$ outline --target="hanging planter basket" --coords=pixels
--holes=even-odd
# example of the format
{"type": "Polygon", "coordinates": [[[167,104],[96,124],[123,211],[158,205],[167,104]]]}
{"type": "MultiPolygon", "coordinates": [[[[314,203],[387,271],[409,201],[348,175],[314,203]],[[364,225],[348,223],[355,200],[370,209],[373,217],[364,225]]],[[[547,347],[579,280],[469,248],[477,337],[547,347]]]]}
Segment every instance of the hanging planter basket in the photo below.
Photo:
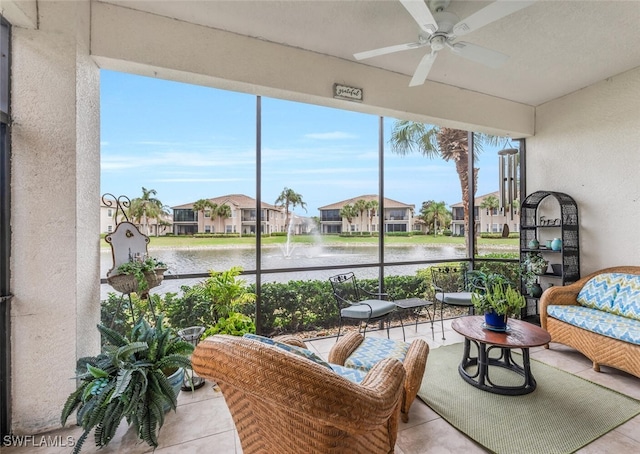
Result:
{"type": "MultiPolygon", "coordinates": [[[[139,283],[134,275],[128,274],[118,274],[107,277],[107,282],[117,291],[124,294],[139,293],[139,283]]],[[[163,281],[166,268],[158,268],[153,271],[147,272],[144,273],[145,279],[147,283],[147,288],[141,292],[146,294],[150,289],[158,286],[163,281]]]]}

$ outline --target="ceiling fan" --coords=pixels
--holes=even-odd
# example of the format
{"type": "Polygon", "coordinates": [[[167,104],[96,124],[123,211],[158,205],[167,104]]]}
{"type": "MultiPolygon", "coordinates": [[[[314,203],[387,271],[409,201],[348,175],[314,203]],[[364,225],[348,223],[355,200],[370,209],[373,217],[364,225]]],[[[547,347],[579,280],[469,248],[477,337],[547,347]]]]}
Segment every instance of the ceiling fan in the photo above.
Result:
{"type": "Polygon", "coordinates": [[[519,1],[509,0],[498,0],[492,3],[461,21],[455,14],[444,11],[450,5],[450,0],[428,0],[429,7],[423,0],[399,0],[420,27],[418,41],[386,47],[354,54],[356,60],[361,60],[391,53],[429,46],[432,52],[426,54],[419,63],[408,86],[416,86],[424,83],[439,52],[446,47],[454,53],[475,62],[494,68],[499,67],[510,57],[502,53],[474,44],[462,41],[453,42],[458,38],[533,4],[536,0],[523,0],[519,1]]]}

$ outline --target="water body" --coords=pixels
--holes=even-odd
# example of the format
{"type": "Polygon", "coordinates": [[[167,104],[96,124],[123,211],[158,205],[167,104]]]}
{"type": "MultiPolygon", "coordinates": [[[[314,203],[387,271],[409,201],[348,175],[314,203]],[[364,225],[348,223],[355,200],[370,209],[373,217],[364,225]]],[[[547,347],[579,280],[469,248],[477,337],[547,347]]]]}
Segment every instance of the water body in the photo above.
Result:
{"type": "MultiPolygon", "coordinates": [[[[354,264],[374,263],[378,261],[378,248],[374,246],[351,246],[345,245],[329,246],[296,244],[286,250],[287,254],[277,245],[262,248],[262,270],[327,266],[343,266],[347,269],[354,264]]],[[[255,249],[231,247],[227,248],[185,249],[156,249],[149,247],[149,254],[168,265],[167,274],[175,275],[207,272],[211,270],[222,271],[238,265],[245,270],[256,270],[256,258],[255,249]]],[[[386,245],[385,250],[385,262],[398,262],[462,258],[466,256],[464,246],[436,245],[386,245]]],[[[273,274],[263,274],[262,282],[286,282],[290,280],[325,279],[331,275],[336,274],[337,270],[327,271],[297,271],[273,274]]],[[[178,292],[181,285],[193,285],[203,278],[194,279],[166,280],[152,292],[155,293],[178,292]]],[[[398,267],[385,266],[385,274],[413,274],[419,269],[428,267],[424,264],[398,267]]],[[[110,250],[101,250],[101,276],[104,277],[113,264],[110,250]]],[[[377,276],[377,268],[357,269],[358,276],[362,278],[372,278],[377,276]]],[[[106,298],[108,292],[114,291],[108,284],[102,284],[101,297],[106,298]]],[[[497,251],[504,251],[504,249],[480,248],[480,254],[497,251]]],[[[244,277],[247,282],[255,282],[254,275],[249,275],[244,277]]]]}

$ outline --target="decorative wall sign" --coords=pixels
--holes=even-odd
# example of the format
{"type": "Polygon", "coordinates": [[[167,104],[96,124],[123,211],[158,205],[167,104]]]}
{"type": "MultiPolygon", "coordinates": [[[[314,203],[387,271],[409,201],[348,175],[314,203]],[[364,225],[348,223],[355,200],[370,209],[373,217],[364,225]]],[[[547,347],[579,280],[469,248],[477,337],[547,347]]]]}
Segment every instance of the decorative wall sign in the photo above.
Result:
{"type": "Polygon", "coordinates": [[[361,88],[351,87],[335,83],[334,86],[334,98],[344,99],[352,101],[357,101],[359,102],[363,100],[363,91],[361,88]]]}

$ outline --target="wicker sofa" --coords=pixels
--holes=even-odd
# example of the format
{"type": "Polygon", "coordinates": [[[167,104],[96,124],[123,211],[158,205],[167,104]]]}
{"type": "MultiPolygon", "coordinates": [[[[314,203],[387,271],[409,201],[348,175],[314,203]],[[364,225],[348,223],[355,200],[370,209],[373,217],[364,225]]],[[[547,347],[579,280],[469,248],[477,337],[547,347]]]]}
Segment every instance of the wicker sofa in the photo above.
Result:
{"type": "Polygon", "coordinates": [[[192,356],[193,369],[200,376],[217,381],[233,418],[244,453],[275,453],[284,454],[315,453],[319,454],[342,453],[366,454],[373,453],[393,453],[397,436],[399,413],[405,374],[401,361],[391,358],[384,359],[371,369],[360,384],[356,384],[324,366],[291,351],[248,338],[216,335],[199,342],[192,356]]]}
{"type": "Polygon", "coordinates": [[[640,377],[640,266],[621,266],[601,270],[582,278],[573,284],[561,287],[552,287],[544,292],[540,301],[541,326],[550,333],[552,341],[573,347],[593,361],[593,370],[600,371],[600,365],[610,366],[640,377]]]}

